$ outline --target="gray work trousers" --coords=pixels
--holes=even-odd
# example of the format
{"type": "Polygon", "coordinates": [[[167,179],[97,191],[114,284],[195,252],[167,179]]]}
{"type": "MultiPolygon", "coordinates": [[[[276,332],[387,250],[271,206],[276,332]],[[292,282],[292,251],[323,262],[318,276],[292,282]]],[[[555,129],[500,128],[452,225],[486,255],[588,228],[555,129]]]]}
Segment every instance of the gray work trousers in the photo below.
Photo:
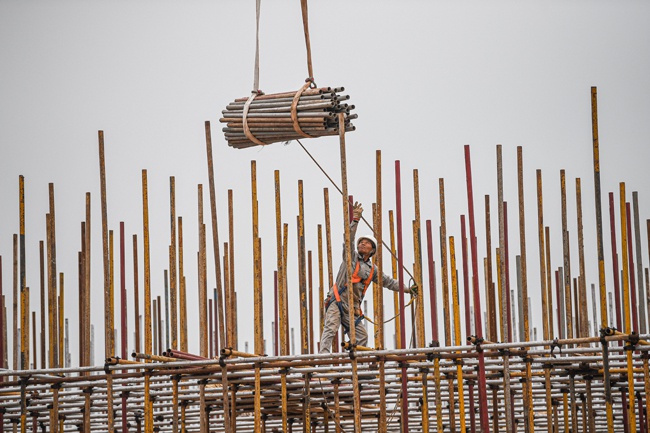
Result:
{"type": "MultiPolygon", "coordinates": [[[[347,303],[343,302],[341,304],[344,316],[345,317],[341,318],[341,312],[335,301],[332,301],[328,308],[325,316],[323,332],[320,341],[320,349],[319,353],[330,353],[331,351],[332,342],[342,323],[349,328],[349,315],[347,303]]],[[[368,335],[364,325],[363,320],[361,320],[356,326],[356,345],[367,346],[368,335]]],[[[359,316],[355,313],[355,321],[359,316]]]]}

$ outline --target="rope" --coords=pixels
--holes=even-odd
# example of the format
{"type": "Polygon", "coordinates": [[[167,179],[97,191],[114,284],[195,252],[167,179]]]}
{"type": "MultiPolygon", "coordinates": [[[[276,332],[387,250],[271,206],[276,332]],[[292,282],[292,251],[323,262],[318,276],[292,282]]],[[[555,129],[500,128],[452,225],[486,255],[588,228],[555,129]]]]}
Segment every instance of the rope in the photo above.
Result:
{"type": "Polygon", "coordinates": [[[308,76],[313,84],[313,72],[311,56],[311,52],[309,32],[308,13],[308,9],[307,0],[301,0],[302,17],[307,55],[307,62],[308,76]]]}
{"type": "MultiPolygon", "coordinates": [[[[260,20],[261,0],[256,0],[256,45],[255,56],[254,77],[253,90],[256,94],[259,90],[259,26],[260,20]]],[[[244,125],[246,121],[246,115],[244,115],[244,125]]]]}
{"type": "Polygon", "coordinates": [[[307,79],[305,84],[298,90],[294,96],[291,107],[291,118],[293,123],[293,127],[296,133],[306,138],[313,138],[313,137],[304,132],[301,128],[298,119],[297,110],[297,106],[299,101],[302,94],[314,81],[307,79]]]}

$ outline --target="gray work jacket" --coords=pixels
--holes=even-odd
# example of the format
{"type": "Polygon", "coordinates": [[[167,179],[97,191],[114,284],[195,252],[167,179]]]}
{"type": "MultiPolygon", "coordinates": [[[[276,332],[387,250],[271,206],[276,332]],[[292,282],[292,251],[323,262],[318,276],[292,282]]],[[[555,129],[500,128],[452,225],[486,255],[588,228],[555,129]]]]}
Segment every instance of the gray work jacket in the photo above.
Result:
{"type": "MultiPolygon", "coordinates": [[[[364,281],[368,278],[371,268],[374,268],[372,280],[376,284],[378,277],[378,273],[377,266],[372,264],[370,259],[366,260],[357,252],[355,240],[358,222],[353,220],[350,225],[351,248],[352,264],[352,273],[355,269],[358,262],[359,264],[359,270],[358,275],[362,280],[358,283],[353,284],[354,288],[353,293],[355,307],[360,305],[363,297],[364,281]]],[[[335,282],[340,292],[347,286],[348,282],[345,247],[345,243],[343,243],[342,261],[335,282]]],[[[400,285],[398,281],[383,273],[383,286],[393,291],[399,291],[400,285]]],[[[347,307],[348,303],[348,292],[346,291],[341,294],[341,303],[347,307]]],[[[330,298],[333,294],[333,287],[329,292],[330,298]]]]}

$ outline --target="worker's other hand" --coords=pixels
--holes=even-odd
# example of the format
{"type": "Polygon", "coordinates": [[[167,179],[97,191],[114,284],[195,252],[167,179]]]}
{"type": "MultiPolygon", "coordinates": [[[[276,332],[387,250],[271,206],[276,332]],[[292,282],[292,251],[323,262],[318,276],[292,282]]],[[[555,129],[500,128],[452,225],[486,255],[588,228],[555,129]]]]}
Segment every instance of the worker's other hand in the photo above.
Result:
{"type": "Polygon", "coordinates": [[[363,210],[361,203],[357,202],[355,202],[353,206],[353,219],[357,221],[360,220],[362,216],[363,210]]]}
{"type": "Polygon", "coordinates": [[[409,290],[411,295],[414,296],[418,296],[418,289],[417,285],[414,285],[409,288],[409,290]]]}

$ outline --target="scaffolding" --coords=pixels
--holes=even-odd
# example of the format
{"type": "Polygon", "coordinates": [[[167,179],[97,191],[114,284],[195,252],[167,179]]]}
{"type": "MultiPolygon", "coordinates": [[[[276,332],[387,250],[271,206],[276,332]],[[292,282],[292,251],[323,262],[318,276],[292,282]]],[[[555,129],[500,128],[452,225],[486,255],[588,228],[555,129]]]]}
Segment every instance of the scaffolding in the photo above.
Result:
{"type": "MultiPolygon", "coordinates": [[[[509,257],[507,207],[503,197],[502,147],[497,145],[498,247],[492,248],[489,195],[485,197],[485,256],[480,266],[469,146],[464,147],[468,215],[461,215],[461,238],[447,235],[444,179],[439,180],[440,210],[439,265],[435,261],[431,220],[421,223],[418,170],[413,171],[415,218],[412,225],[413,269],[406,270],[401,215],[401,177],[399,160],[395,162],[396,206],[388,214],[390,231],[386,251],[379,247],[374,260],[381,276],[384,258],[391,258],[393,276],[403,282],[405,271],[420,291],[408,304],[403,289],[392,297],[394,318],[385,310],[380,280],[373,288],[374,348],[358,346],[353,332],[335,353],[319,354],[312,335],[323,327],[323,300],[333,281],[329,192],[324,189],[324,226],[318,223],[317,300],[312,285],[314,261],[305,247],[302,181],[299,185],[298,236],[299,354],[290,355],[287,260],[288,226],[282,219],[279,171],[274,172],[277,260],[273,268],[273,354],[265,355],[262,314],[262,257],[259,231],[256,162],[251,162],[254,281],[254,346],[239,350],[232,189],[228,195],[228,240],[222,244],[218,237],[210,123],[206,122],[206,147],[216,288],[211,299],[207,288],[208,231],[203,220],[203,186],[199,185],[198,307],[189,311],[200,318],[199,346],[197,353],[189,353],[182,219],[175,214],[175,178],[170,178],[170,219],[169,268],[165,270],[165,293],[152,297],[149,249],[149,220],[146,170],[142,170],[143,244],[133,237],[135,349],[127,352],[126,325],[125,239],[123,222],[119,234],[119,279],[114,272],[113,232],[107,228],[103,131],[99,133],[104,279],[104,365],[92,365],[93,343],[90,313],[90,193],[86,197],[86,220],[81,224],[78,279],[80,367],[70,367],[62,273],[57,281],[54,192],[50,183],[50,211],[47,215],[47,240],[40,243],[42,282],[47,274],[47,292],[41,283],[40,369],[37,357],[36,311],[30,312],[29,289],[25,284],[24,178],[20,177],[20,233],[14,236],[13,369],[7,365],[7,309],[0,276],[0,335],[0,425],[3,431],[164,432],[457,432],[650,432],[648,417],[650,330],[645,312],[650,298],[648,268],[643,275],[637,192],[629,205],[624,183],[619,184],[620,268],[617,249],[614,195],[609,193],[614,288],[605,287],[596,88],[591,88],[594,177],[598,247],[598,287],[591,285],[591,312],[587,300],[580,179],[576,180],[578,276],[571,275],[565,173],[561,171],[563,267],[551,269],[550,227],[544,225],[541,169],[537,171],[538,291],[528,290],[522,148],[517,148],[519,252],[514,261],[509,257]],[[395,349],[386,350],[384,323],[395,318],[395,349]],[[533,310],[529,302],[540,303],[541,339],[530,329],[533,310]],[[120,280],[119,325],[115,323],[114,282],[120,280]],[[144,311],[140,311],[139,274],[144,273],[144,311]],[[517,282],[510,287],[510,262],[516,263],[517,282]],[[425,315],[424,302],[430,303],[430,316],[425,315]],[[145,315],[141,337],[139,314],[145,315]],[[144,263],[138,263],[140,244],[144,263]]],[[[369,223],[379,245],[383,245],[382,152],[376,151],[376,198],[369,223]]],[[[349,227],[350,198],[347,189],[345,130],[339,131],[341,170],[342,226],[349,227]]],[[[346,254],[350,254],[350,235],[346,230],[346,254]]]]}

